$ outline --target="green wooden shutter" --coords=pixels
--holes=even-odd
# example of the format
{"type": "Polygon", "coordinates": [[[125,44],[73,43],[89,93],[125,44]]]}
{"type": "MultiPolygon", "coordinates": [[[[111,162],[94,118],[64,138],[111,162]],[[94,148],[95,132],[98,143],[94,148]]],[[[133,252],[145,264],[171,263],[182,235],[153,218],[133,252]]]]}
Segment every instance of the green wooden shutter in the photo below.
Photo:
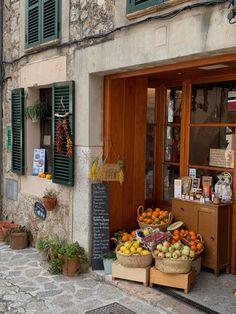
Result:
{"type": "Polygon", "coordinates": [[[41,21],[40,23],[41,17],[41,13],[40,6],[41,0],[26,0],[26,5],[25,10],[26,14],[25,25],[25,43],[27,48],[33,47],[34,46],[40,44],[40,37],[41,21]]]}
{"type": "Polygon", "coordinates": [[[153,6],[161,3],[165,1],[166,0],[127,0],[127,14],[132,13],[139,10],[145,9],[145,8],[153,6]]]}
{"type": "Polygon", "coordinates": [[[58,38],[59,34],[59,0],[42,0],[42,42],[45,42],[58,38]]]}
{"type": "Polygon", "coordinates": [[[12,171],[18,174],[24,175],[24,89],[22,88],[18,88],[20,89],[16,89],[12,90],[12,106],[11,110],[12,114],[12,171]]]}
{"type": "Polygon", "coordinates": [[[12,129],[10,125],[6,126],[6,147],[8,151],[11,151],[12,149],[12,129]]]}
{"type": "Polygon", "coordinates": [[[58,83],[53,84],[53,96],[52,125],[53,131],[52,129],[53,157],[52,168],[53,182],[65,185],[73,186],[74,182],[74,84],[73,80],[68,82],[64,82],[58,83]],[[65,112],[70,114],[66,119],[68,120],[70,129],[71,137],[73,145],[73,151],[70,157],[66,156],[66,140],[64,135],[62,149],[62,154],[57,153],[56,140],[56,125],[60,118],[55,116],[56,112],[61,115],[65,114],[65,112]],[[64,109],[61,103],[61,101],[63,101],[64,109]]]}

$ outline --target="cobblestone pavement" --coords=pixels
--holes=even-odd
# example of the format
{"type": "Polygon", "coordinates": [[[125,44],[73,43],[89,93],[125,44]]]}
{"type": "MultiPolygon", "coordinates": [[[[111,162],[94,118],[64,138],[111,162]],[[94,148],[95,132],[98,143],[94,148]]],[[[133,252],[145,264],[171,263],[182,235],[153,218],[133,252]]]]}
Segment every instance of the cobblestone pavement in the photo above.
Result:
{"type": "Polygon", "coordinates": [[[189,314],[187,313],[195,314],[195,310],[164,295],[150,288],[145,288],[140,284],[136,284],[129,282],[116,281],[109,284],[104,281],[102,276],[92,272],[80,275],[72,278],[61,275],[52,275],[47,272],[48,263],[41,261],[40,256],[35,248],[28,248],[20,251],[14,250],[0,241],[0,313],[13,314],[19,313],[36,314],[52,313],[55,314],[79,314],[106,305],[117,302],[138,314],[152,314],[156,313],[165,314],[170,313],[189,314]]]}

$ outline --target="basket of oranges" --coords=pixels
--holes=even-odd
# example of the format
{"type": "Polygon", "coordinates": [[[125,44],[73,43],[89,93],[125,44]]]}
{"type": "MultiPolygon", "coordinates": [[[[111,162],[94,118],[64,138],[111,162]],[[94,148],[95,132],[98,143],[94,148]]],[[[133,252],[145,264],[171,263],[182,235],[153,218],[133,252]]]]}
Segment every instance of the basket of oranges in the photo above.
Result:
{"type": "Polygon", "coordinates": [[[202,252],[204,249],[204,242],[201,235],[196,233],[196,232],[189,230],[182,229],[180,230],[177,229],[172,232],[172,237],[171,244],[174,244],[179,241],[185,245],[189,246],[194,253],[195,251],[195,257],[199,256],[202,252]]]}
{"type": "Polygon", "coordinates": [[[173,219],[173,216],[171,212],[162,210],[159,208],[153,209],[148,207],[145,211],[144,208],[141,204],[137,210],[137,219],[139,226],[143,229],[149,227],[155,229],[157,228],[162,231],[166,231],[167,228],[171,223],[173,219]]]}

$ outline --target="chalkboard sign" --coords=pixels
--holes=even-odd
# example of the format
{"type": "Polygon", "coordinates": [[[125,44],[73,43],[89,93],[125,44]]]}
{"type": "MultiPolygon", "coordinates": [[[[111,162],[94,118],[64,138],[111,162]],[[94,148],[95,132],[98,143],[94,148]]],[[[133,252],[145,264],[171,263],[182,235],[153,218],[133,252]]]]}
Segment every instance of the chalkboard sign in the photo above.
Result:
{"type": "Polygon", "coordinates": [[[109,251],[110,238],[109,229],[109,220],[108,197],[108,187],[107,183],[93,183],[92,186],[92,270],[102,270],[103,268],[102,255],[109,251]]]}
{"type": "Polygon", "coordinates": [[[34,212],[37,217],[43,220],[47,219],[46,218],[46,212],[45,208],[42,203],[38,202],[35,202],[34,207],[34,212]]]}

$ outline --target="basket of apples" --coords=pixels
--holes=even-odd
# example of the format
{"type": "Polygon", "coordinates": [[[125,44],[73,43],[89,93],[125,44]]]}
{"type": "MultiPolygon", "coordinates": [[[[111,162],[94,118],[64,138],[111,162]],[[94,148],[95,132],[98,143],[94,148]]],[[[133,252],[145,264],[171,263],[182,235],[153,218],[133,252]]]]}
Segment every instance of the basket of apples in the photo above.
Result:
{"type": "Polygon", "coordinates": [[[195,252],[191,250],[190,246],[185,245],[180,242],[176,242],[175,244],[171,244],[169,241],[165,241],[156,246],[156,250],[153,251],[153,256],[155,259],[155,267],[160,271],[166,273],[178,273],[180,274],[189,273],[191,269],[191,264],[195,257],[195,252]]]}

